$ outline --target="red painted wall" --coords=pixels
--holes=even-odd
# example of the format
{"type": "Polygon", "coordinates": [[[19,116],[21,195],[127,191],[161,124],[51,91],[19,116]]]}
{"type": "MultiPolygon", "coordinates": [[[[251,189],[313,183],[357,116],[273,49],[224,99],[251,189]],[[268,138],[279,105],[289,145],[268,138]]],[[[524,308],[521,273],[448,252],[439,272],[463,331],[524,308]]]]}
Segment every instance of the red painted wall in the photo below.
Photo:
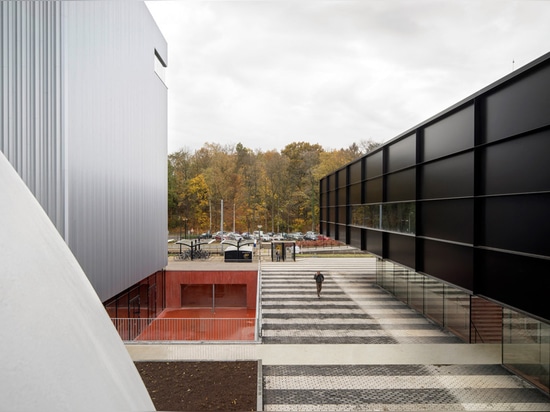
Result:
{"type": "Polygon", "coordinates": [[[236,271],[166,271],[166,308],[181,308],[181,285],[188,284],[246,284],[247,295],[246,299],[247,305],[247,309],[256,309],[257,279],[258,275],[257,271],[244,271],[240,272],[236,271]]]}

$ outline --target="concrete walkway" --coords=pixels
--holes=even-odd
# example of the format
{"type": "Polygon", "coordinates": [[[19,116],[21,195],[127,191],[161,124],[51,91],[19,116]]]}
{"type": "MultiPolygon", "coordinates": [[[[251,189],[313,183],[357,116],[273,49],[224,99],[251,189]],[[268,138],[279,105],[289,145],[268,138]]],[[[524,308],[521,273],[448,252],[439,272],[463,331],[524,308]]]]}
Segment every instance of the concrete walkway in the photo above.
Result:
{"type": "Polygon", "coordinates": [[[438,327],[374,285],[375,260],[370,258],[308,258],[292,262],[262,262],[262,343],[220,343],[128,344],[127,349],[135,361],[261,360],[263,377],[263,410],[270,411],[466,410],[537,410],[550,411],[550,399],[538,390],[501,368],[501,345],[468,345],[438,327]],[[317,297],[313,276],[315,270],[320,270],[326,275],[321,298],[317,297]]]}
{"type": "Polygon", "coordinates": [[[127,349],[134,361],[172,361],[177,360],[184,361],[219,361],[262,360],[262,365],[346,365],[421,364],[500,364],[500,345],[428,344],[417,344],[401,345],[387,344],[373,345],[351,344],[294,345],[276,344],[222,344],[211,344],[207,343],[195,344],[128,344],[127,349]]]}

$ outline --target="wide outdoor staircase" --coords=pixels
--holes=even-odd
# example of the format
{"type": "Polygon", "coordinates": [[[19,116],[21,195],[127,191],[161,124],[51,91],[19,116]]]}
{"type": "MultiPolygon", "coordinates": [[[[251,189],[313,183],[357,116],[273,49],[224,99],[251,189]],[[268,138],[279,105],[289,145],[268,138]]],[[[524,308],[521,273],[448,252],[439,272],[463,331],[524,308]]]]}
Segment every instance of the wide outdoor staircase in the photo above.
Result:
{"type": "Polygon", "coordinates": [[[474,296],[471,299],[471,321],[470,325],[471,331],[471,343],[502,343],[502,327],[503,311],[502,307],[490,301],[480,297],[474,296]]]}

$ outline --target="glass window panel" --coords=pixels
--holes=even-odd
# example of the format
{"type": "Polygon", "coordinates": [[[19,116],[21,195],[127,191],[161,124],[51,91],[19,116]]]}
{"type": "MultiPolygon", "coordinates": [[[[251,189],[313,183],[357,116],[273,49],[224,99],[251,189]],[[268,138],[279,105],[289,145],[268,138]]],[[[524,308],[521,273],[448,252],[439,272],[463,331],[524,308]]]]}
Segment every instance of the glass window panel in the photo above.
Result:
{"type": "Polygon", "coordinates": [[[380,286],[389,292],[393,294],[395,290],[394,285],[394,264],[388,261],[381,261],[377,268],[380,272],[380,282],[381,280],[380,286]]]}
{"type": "Polygon", "coordinates": [[[408,276],[410,271],[404,267],[395,264],[394,273],[394,293],[397,298],[405,303],[408,303],[408,276]]]}
{"type": "Polygon", "coordinates": [[[155,54],[154,63],[154,71],[165,85],[167,85],[166,80],[166,68],[167,66],[164,60],[161,56],[159,52],[155,49],[154,56],[155,54]]]}
{"type": "Polygon", "coordinates": [[[376,260],[376,284],[382,286],[383,282],[383,270],[382,270],[384,262],[382,259],[378,258],[376,260]]]}
{"type": "Polygon", "coordinates": [[[355,226],[378,229],[389,231],[414,234],[416,229],[416,208],[415,203],[406,202],[408,203],[383,204],[351,206],[351,224],[355,226]]]}
{"type": "Polygon", "coordinates": [[[140,312],[139,318],[148,318],[149,316],[149,288],[148,279],[145,279],[147,280],[141,282],[139,286],[140,302],[139,310],[140,312]]]}
{"type": "Polygon", "coordinates": [[[157,289],[156,284],[153,284],[149,287],[148,292],[148,298],[149,312],[147,317],[150,318],[154,318],[156,317],[158,313],[157,304],[157,289]]]}
{"type": "Polygon", "coordinates": [[[351,224],[355,226],[365,227],[370,228],[380,228],[380,215],[381,205],[362,205],[358,206],[352,206],[351,211],[352,214],[351,219],[351,224]]]}
{"type": "Polygon", "coordinates": [[[448,285],[444,285],[445,298],[444,303],[444,311],[445,317],[444,322],[444,326],[465,341],[469,343],[470,317],[470,295],[448,285]]]}
{"type": "Polygon", "coordinates": [[[128,293],[123,293],[120,297],[117,302],[117,317],[120,318],[128,318],[130,317],[129,312],[129,306],[128,293]]]}
{"type": "Polygon", "coordinates": [[[117,304],[118,300],[116,298],[105,305],[105,307],[110,318],[117,318],[117,304]]]}
{"type": "Polygon", "coordinates": [[[165,272],[160,270],[157,274],[156,285],[157,283],[157,316],[161,311],[165,309],[165,302],[164,298],[165,294],[164,295],[165,287],[165,272]]]}
{"type": "Polygon", "coordinates": [[[444,298],[443,283],[430,278],[426,278],[424,284],[424,295],[425,299],[424,303],[425,315],[442,326],[444,321],[443,316],[444,298]]]}
{"type": "Polygon", "coordinates": [[[423,275],[413,272],[408,275],[408,303],[410,307],[416,310],[421,313],[424,313],[424,281],[427,276],[423,275]]]}
{"type": "Polygon", "coordinates": [[[503,364],[512,370],[547,392],[550,386],[549,378],[550,362],[549,358],[550,354],[550,325],[541,322],[512,310],[505,308],[503,316],[503,364]]]}
{"type": "Polygon", "coordinates": [[[416,221],[415,215],[416,217],[415,203],[411,202],[401,203],[384,204],[382,207],[382,229],[384,230],[397,232],[414,234],[416,230],[415,220],[416,221]]]}

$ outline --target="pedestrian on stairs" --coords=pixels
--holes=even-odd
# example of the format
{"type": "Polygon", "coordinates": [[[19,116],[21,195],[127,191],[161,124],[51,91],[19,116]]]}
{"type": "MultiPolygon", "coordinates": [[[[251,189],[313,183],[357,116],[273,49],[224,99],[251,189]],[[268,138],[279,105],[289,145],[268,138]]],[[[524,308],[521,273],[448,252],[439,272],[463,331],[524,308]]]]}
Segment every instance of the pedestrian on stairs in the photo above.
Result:
{"type": "Polygon", "coordinates": [[[318,298],[320,298],[320,294],[322,289],[322,284],[324,280],[324,275],[319,272],[321,271],[317,271],[317,272],[314,276],[315,282],[316,280],[317,292],[318,298]]]}

